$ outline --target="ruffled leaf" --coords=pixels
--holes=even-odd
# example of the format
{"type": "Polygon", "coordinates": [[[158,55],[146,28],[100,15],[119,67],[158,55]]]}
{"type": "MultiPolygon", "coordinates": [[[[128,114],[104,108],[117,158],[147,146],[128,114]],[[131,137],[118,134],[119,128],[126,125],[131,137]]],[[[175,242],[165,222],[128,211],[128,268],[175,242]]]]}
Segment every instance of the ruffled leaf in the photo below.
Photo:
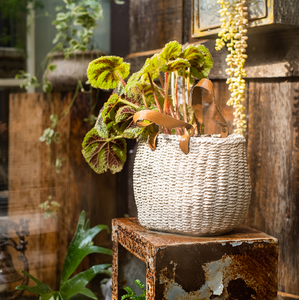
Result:
{"type": "Polygon", "coordinates": [[[213,65],[213,60],[211,55],[209,51],[206,47],[202,45],[197,45],[199,46],[195,46],[204,54],[204,63],[201,67],[197,67],[191,66],[191,74],[198,79],[207,78],[213,65]]]}
{"type": "Polygon", "coordinates": [[[84,157],[90,166],[96,173],[100,174],[110,170],[112,174],[119,172],[123,169],[124,164],[126,160],[126,142],[124,138],[110,139],[106,138],[102,138],[97,131],[95,127],[86,134],[86,135],[82,145],[82,153],[84,157]]]}
{"type": "Polygon", "coordinates": [[[107,89],[112,89],[116,88],[120,80],[120,76],[124,80],[129,74],[130,70],[130,66],[127,62],[126,64],[121,57],[113,56],[103,56],[94,60],[90,63],[87,71],[87,75],[91,85],[96,88],[107,89]]]}
{"type": "Polygon", "coordinates": [[[104,138],[108,138],[109,136],[109,132],[107,126],[103,121],[102,113],[104,108],[103,107],[99,113],[97,120],[94,127],[97,131],[100,137],[104,138]]]}
{"type": "MultiPolygon", "coordinates": [[[[115,117],[115,121],[116,125],[114,127],[118,134],[123,136],[124,138],[133,139],[137,138],[139,136],[143,129],[139,127],[134,124],[133,117],[136,112],[136,110],[131,107],[127,105],[120,108],[118,110],[115,117]]],[[[139,110],[144,109],[143,107],[139,110]]]]}
{"type": "Polygon", "coordinates": [[[195,46],[191,45],[190,45],[184,49],[180,55],[180,58],[184,58],[184,59],[188,60],[191,65],[192,66],[197,67],[202,66],[205,62],[203,53],[195,46]]]}
{"type": "Polygon", "coordinates": [[[116,109],[123,104],[119,104],[119,96],[116,94],[112,94],[106,103],[104,104],[103,109],[101,114],[102,116],[102,120],[106,125],[106,127],[108,131],[113,124],[115,120],[115,115],[116,109]]]}
{"type": "Polygon", "coordinates": [[[186,68],[190,67],[190,62],[189,64],[188,60],[182,58],[178,58],[165,64],[161,69],[162,72],[174,72],[180,69],[186,68]]]}
{"type": "Polygon", "coordinates": [[[176,59],[180,54],[181,52],[181,46],[177,41],[173,41],[168,43],[167,43],[163,49],[160,55],[160,57],[164,60],[168,62],[168,61],[176,59]]]}

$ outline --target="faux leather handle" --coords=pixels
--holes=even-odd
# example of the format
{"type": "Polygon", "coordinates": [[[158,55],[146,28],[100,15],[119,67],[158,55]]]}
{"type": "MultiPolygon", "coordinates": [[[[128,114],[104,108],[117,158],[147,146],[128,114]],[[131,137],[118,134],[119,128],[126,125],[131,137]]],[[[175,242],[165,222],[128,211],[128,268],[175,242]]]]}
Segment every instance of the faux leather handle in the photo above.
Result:
{"type": "MultiPolygon", "coordinates": [[[[189,138],[194,135],[194,127],[190,124],[186,122],[178,120],[174,118],[163,113],[160,113],[156,111],[148,110],[143,110],[135,113],[133,119],[136,125],[140,127],[146,127],[152,125],[152,123],[158,124],[160,128],[162,126],[169,129],[180,128],[185,128],[191,131],[190,135],[184,134],[186,135],[181,136],[180,143],[180,147],[183,152],[187,154],[189,151],[189,138]]],[[[149,137],[149,145],[152,150],[155,150],[155,141],[157,136],[160,132],[160,130],[149,137]]]]}
{"type": "Polygon", "coordinates": [[[212,96],[216,109],[218,115],[220,120],[221,121],[217,122],[221,127],[221,137],[223,138],[227,137],[228,133],[228,125],[217,104],[214,91],[213,83],[208,79],[203,78],[194,87],[191,92],[191,96],[192,104],[197,125],[199,132],[203,122],[202,105],[201,88],[206,89],[212,96]]]}
{"type": "MultiPolygon", "coordinates": [[[[159,125],[159,131],[154,133],[150,135],[149,140],[149,145],[152,150],[155,150],[156,146],[155,143],[157,135],[160,133],[160,126],[170,129],[177,128],[185,128],[191,131],[191,134],[185,134],[181,136],[179,145],[181,149],[185,154],[189,154],[189,138],[194,135],[194,127],[190,124],[186,122],[178,120],[172,117],[165,114],[150,110],[145,110],[137,112],[134,116],[133,119],[136,125],[140,127],[146,127],[151,125],[154,123],[159,125]]],[[[214,103],[216,107],[216,110],[220,119],[218,123],[222,127],[221,137],[225,138],[228,134],[228,125],[219,108],[216,101],[214,91],[213,85],[211,81],[207,79],[201,79],[197,85],[193,88],[191,94],[192,104],[194,111],[196,121],[199,129],[200,128],[203,120],[202,114],[202,110],[201,87],[209,91],[213,97],[214,103]]]]}

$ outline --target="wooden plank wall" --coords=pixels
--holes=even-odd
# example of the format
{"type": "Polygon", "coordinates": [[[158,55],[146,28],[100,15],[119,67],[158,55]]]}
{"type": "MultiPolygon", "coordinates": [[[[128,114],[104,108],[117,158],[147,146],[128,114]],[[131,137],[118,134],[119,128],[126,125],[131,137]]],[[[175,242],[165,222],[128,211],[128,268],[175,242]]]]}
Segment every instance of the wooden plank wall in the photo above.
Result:
{"type": "MultiPolygon", "coordinates": [[[[93,226],[100,224],[106,224],[110,226],[112,218],[116,216],[115,192],[116,188],[116,178],[109,173],[98,175],[88,166],[81,153],[81,145],[85,134],[91,127],[89,123],[82,120],[90,114],[90,102],[86,94],[80,93],[77,98],[69,114],[62,120],[57,129],[60,134],[60,143],[48,147],[39,141],[44,129],[50,125],[49,116],[54,112],[60,114],[65,110],[72,100],[72,93],[57,93],[50,95],[39,93],[32,94],[20,93],[10,95],[9,156],[9,217],[18,222],[21,217],[30,219],[29,228],[30,233],[27,255],[29,262],[30,273],[46,283],[54,289],[58,287],[62,266],[67,249],[75,231],[80,212],[84,209],[93,226]],[[37,206],[47,200],[50,196],[60,204],[61,208],[56,219],[45,219],[42,210],[37,206]],[[63,166],[59,174],[56,173],[54,165],[56,154],[63,159],[63,166]]],[[[78,271],[88,268],[92,265],[102,262],[109,262],[112,258],[105,256],[93,255],[85,259],[78,271]]],[[[110,234],[102,232],[95,240],[95,244],[111,248],[110,234]]],[[[107,99],[108,93],[101,93],[100,106],[107,99]]]]}
{"type": "MultiPolygon", "coordinates": [[[[265,232],[279,239],[278,299],[299,299],[299,257],[298,253],[299,241],[299,79],[298,74],[299,56],[298,52],[299,40],[299,31],[297,27],[286,31],[250,34],[248,52],[248,72],[250,76],[246,84],[247,101],[248,129],[245,135],[248,141],[248,162],[251,176],[252,188],[252,201],[245,222],[249,226],[265,232]]],[[[200,40],[191,39],[190,29],[191,11],[191,0],[158,0],[146,1],[130,0],[130,54],[138,52],[162,48],[164,44],[172,40],[176,40],[180,42],[199,42],[200,40]]],[[[214,68],[210,77],[214,82],[218,102],[231,126],[233,109],[225,105],[229,95],[225,81],[225,62],[226,50],[217,53],[214,49],[215,37],[202,41],[211,51],[214,58],[214,68]]],[[[215,113],[210,99],[206,98],[207,104],[204,109],[205,120],[211,120],[215,113]]],[[[140,56],[129,60],[132,64],[134,71],[139,70],[147,56],[140,56]]],[[[214,132],[218,129],[214,122],[206,121],[206,128],[208,132],[214,132]]]]}

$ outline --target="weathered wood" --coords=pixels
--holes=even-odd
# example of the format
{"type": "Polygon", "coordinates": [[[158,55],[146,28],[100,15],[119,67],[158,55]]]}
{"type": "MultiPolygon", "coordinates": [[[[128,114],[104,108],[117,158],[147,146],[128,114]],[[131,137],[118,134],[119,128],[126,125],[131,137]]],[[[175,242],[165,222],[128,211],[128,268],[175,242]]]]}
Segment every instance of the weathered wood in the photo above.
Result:
{"type": "MultiPolygon", "coordinates": [[[[49,147],[39,141],[44,129],[50,126],[49,115],[55,113],[61,115],[72,101],[72,93],[56,93],[49,95],[39,93],[35,94],[23,94],[11,94],[10,105],[9,186],[10,193],[9,206],[9,217],[17,221],[22,217],[30,219],[30,233],[28,249],[26,254],[29,260],[30,273],[46,283],[54,289],[58,288],[63,263],[67,249],[75,231],[80,212],[84,209],[93,227],[97,224],[105,224],[110,226],[112,218],[116,216],[115,177],[110,174],[96,175],[85,161],[81,153],[81,146],[84,136],[91,127],[90,123],[82,121],[90,114],[91,104],[87,95],[80,93],[76,99],[70,112],[57,126],[57,130],[60,134],[60,142],[49,147]],[[61,207],[56,219],[45,219],[42,210],[37,206],[50,198],[60,203],[61,207]],[[63,160],[63,165],[58,175],[54,166],[57,155],[63,160]]],[[[78,271],[88,268],[92,265],[103,262],[108,262],[112,259],[102,255],[95,255],[83,261],[84,262],[78,271]]],[[[95,244],[106,247],[111,247],[110,234],[102,233],[95,240],[95,244]]],[[[110,93],[100,93],[98,109],[107,98],[110,93]]]]}
{"type": "Polygon", "coordinates": [[[299,278],[299,258],[296,253],[299,246],[299,218],[298,214],[299,204],[299,140],[298,136],[299,112],[298,107],[299,83],[298,79],[285,81],[277,80],[250,80],[249,85],[249,117],[248,140],[248,158],[252,184],[252,200],[246,220],[246,224],[268,233],[279,239],[280,243],[279,267],[278,274],[279,282],[278,287],[279,291],[299,296],[299,287],[296,279],[299,278]]]}
{"type": "Polygon", "coordinates": [[[117,55],[123,57],[125,57],[129,52],[130,37],[129,33],[130,15],[129,16],[130,2],[128,1],[124,1],[123,5],[119,5],[114,2],[111,2],[110,27],[110,51],[111,55],[117,55]]]}
{"type": "Polygon", "coordinates": [[[183,26],[182,22],[183,4],[183,0],[177,0],[173,1],[169,0],[156,0],[148,1],[130,0],[130,53],[162,48],[164,47],[164,44],[172,40],[177,40],[180,44],[182,41],[182,30],[183,26]]]}
{"type": "Polygon", "coordinates": [[[277,23],[285,24],[290,25],[299,25],[298,15],[299,9],[299,2],[297,1],[274,0],[274,22],[277,23]]]}

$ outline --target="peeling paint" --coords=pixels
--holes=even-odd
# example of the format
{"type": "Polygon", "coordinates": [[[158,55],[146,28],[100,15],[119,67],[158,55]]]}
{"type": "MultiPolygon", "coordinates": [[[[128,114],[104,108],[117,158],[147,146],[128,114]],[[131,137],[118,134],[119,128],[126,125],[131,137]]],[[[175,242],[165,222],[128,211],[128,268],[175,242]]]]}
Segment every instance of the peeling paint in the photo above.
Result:
{"type": "Polygon", "coordinates": [[[242,245],[243,242],[242,241],[240,242],[233,242],[230,244],[234,247],[242,245]]]}
{"type": "Polygon", "coordinates": [[[240,299],[244,300],[259,299],[276,299],[277,287],[277,240],[263,233],[250,229],[245,228],[232,234],[232,236],[203,238],[166,234],[149,231],[140,226],[137,220],[128,218],[114,220],[113,234],[113,271],[112,300],[118,300],[118,267],[121,271],[124,266],[118,266],[118,243],[146,264],[146,274],[147,300],[157,299],[162,300],[209,300],[240,299]]]}
{"type": "Polygon", "coordinates": [[[209,287],[213,292],[213,295],[218,295],[218,296],[222,294],[224,286],[223,285],[223,276],[224,270],[230,266],[231,262],[231,258],[229,256],[225,258],[226,259],[215,261],[210,263],[206,263],[203,267],[204,272],[205,270],[205,275],[206,281],[209,287]]]}

